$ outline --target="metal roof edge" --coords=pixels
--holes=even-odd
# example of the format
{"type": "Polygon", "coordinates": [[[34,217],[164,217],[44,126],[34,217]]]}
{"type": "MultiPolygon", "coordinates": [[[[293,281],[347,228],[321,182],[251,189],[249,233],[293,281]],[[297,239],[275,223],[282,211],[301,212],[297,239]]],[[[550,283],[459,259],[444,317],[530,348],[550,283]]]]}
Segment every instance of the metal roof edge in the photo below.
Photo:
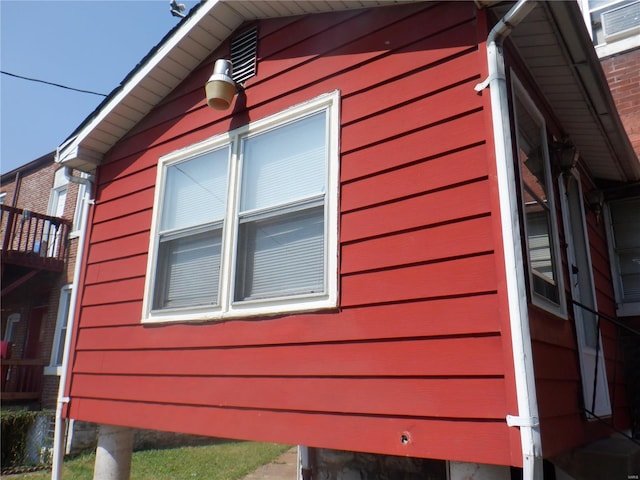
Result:
{"type": "Polygon", "coordinates": [[[577,2],[559,2],[549,1],[544,3],[558,26],[564,42],[572,58],[577,74],[582,80],[591,102],[596,108],[597,117],[610,143],[609,146],[615,161],[622,170],[628,181],[640,181],[640,162],[633,147],[624,127],[614,100],[607,80],[596,52],[581,15],[576,14],[580,11],[577,2]],[[568,26],[571,32],[582,32],[582,34],[568,36],[563,34],[565,30],[562,26],[568,26]],[[601,109],[597,108],[600,103],[601,109]]]}
{"type": "MultiPolygon", "coordinates": [[[[194,28],[198,25],[199,21],[211,11],[222,0],[203,0],[193,7],[187,15],[173,28],[150,51],[125,77],[117,87],[99,104],[58,148],[55,153],[55,161],[83,170],[83,166],[86,162],[77,158],[77,154],[80,152],[79,145],[100,122],[111,111],[127,96],[130,91],[144,79],[145,75],[163,59],[170,50],[194,28]]],[[[89,163],[90,165],[95,163],[94,157],[89,163]]]]}

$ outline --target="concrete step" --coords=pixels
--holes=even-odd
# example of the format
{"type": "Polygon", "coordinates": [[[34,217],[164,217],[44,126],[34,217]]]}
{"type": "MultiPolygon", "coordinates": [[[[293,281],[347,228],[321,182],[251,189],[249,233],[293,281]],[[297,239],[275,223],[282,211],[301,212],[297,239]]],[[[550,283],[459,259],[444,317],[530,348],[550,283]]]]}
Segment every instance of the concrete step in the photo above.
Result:
{"type": "Polygon", "coordinates": [[[554,464],[576,480],[633,479],[640,479],[640,445],[622,436],[614,436],[587,445],[574,450],[564,455],[551,459],[554,464]]]}

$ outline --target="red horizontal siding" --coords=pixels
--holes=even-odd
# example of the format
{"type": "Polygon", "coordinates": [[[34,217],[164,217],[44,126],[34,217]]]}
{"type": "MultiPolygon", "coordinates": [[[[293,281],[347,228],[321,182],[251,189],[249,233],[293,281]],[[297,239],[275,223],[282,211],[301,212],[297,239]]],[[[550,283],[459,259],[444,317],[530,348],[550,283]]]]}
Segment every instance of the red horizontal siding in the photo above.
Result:
{"type": "MultiPolygon", "coordinates": [[[[398,148],[398,138],[388,139],[381,143],[370,145],[365,149],[343,153],[341,165],[341,179],[346,182],[360,177],[369,176],[385,170],[422,160],[428,160],[438,157],[446,159],[452,151],[484,143],[484,132],[479,126],[483,121],[484,113],[475,111],[470,113],[459,112],[462,116],[451,117],[447,122],[432,125],[406,134],[402,136],[402,149],[398,148]],[[457,135],[451,135],[452,130],[457,135]]],[[[482,162],[485,158],[478,156],[477,162],[482,162]]]]}
{"type": "Polygon", "coordinates": [[[491,217],[481,217],[465,221],[412,230],[398,234],[385,236],[342,245],[342,254],[341,273],[344,275],[361,271],[373,270],[407,265],[418,262],[422,263],[447,258],[466,256],[480,252],[486,252],[493,249],[493,239],[491,233],[491,217]],[[393,256],[389,256],[389,252],[394,252],[393,256]]]}
{"type": "Polygon", "coordinates": [[[445,190],[440,190],[382,205],[377,205],[371,208],[343,213],[341,225],[341,241],[347,242],[425,226],[455,221],[473,216],[484,215],[490,212],[489,191],[486,182],[476,182],[445,190]],[[384,222],[379,222],[381,218],[385,218],[384,222]]]}
{"type": "Polygon", "coordinates": [[[396,415],[400,410],[405,416],[455,418],[490,418],[500,420],[505,409],[503,392],[505,387],[503,379],[417,378],[337,378],[315,377],[222,377],[208,376],[204,378],[183,375],[177,376],[120,376],[106,375],[96,376],[77,374],[74,381],[74,390],[77,397],[108,400],[114,398],[131,402],[155,403],[159,398],[172,404],[280,410],[382,415],[396,415]],[[478,392],[473,396],[468,396],[469,391],[478,392]]]}
{"type": "Polygon", "coordinates": [[[492,256],[486,255],[427,264],[346,276],[342,278],[341,304],[345,306],[408,300],[419,298],[433,298],[449,296],[458,296],[495,291],[496,287],[496,278],[494,260],[492,256]]]}
{"type": "Polygon", "coordinates": [[[83,327],[79,334],[77,348],[81,350],[119,350],[192,348],[234,346],[295,344],[329,342],[339,338],[344,341],[464,335],[475,334],[481,335],[494,334],[500,331],[496,294],[478,296],[443,299],[350,308],[344,308],[338,315],[333,313],[313,313],[267,320],[239,322],[213,322],[189,325],[173,324],[143,327],[140,322],[141,314],[141,302],[112,303],[108,305],[83,307],[83,327]],[[120,328],[101,328],[115,326],[120,328]]]}
{"type": "Polygon", "coordinates": [[[294,444],[299,443],[311,446],[322,446],[342,450],[365,451],[384,454],[457,460],[484,463],[509,464],[508,428],[504,420],[475,422],[473,430],[469,429],[469,422],[409,417],[350,415],[317,413],[312,415],[296,412],[171,405],[83,399],[74,399],[71,409],[72,418],[100,423],[112,423],[114,419],[112,412],[118,412],[118,423],[128,425],[138,425],[142,428],[155,429],[242,439],[251,438],[258,440],[294,444]],[[402,435],[410,437],[410,441],[404,444],[401,440],[402,435]]]}
{"type": "MultiPolygon", "coordinates": [[[[476,41],[487,34],[479,31],[472,2],[442,2],[259,22],[258,76],[249,80],[237,111],[213,112],[204,102],[201,88],[212,68],[206,61],[110,151],[100,172],[73,364],[70,416],[83,420],[245,439],[266,440],[350,450],[508,464],[519,462],[519,445],[504,421],[512,388],[505,357],[494,247],[495,217],[491,211],[493,180],[484,136],[487,129],[483,100],[472,88],[486,69],[476,41]],[[158,159],[163,155],[333,90],[341,91],[340,306],[333,311],[268,318],[183,324],[143,325],[140,319],[158,159]],[[404,431],[413,439],[407,446],[398,441],[404,431]]],[[[226,42],[211,58],[226,55],[226,42]]]]}
{"type": "Polygon", "coordinates": [[[85,285],[91,285],[101,283],[110,282],[128,279],[132,272],[140,272],[146,270],[147,260],[147,255],[137,255],[98,263],[94,263],[87,266],[85,280],[85,285]]]}
{"type": "Polygon", "coordinates": [[[411,164],[406,161],[403,166],[395,169],[387,170],[376,175],[353,181],[343,183],[341,208],[344,212],[397,199],[414,195],[440,188],[444,185],[457,185],[486,177],[487,169],[484,145],[477,145],[463,150],[427,160],[421,160],[411,164]]]}
{"type": "Polygon", "coordinates": [[[94,223],[92,231],[92,241],[97,243],[119,238],[125,236],[137,233],[148,231],[151,223],[152,209],[148,209],[136,213],[99,223],[94,223]]]}
{"type": "Polygon", "coordinates": [[[183,350],[177,345],[175,350],[115,351],[77,351],[74,367],[74,373],[140,375],[179,375],[187,372],[192,375],[315,376],[428,376],[467,375],[472,376],[503,375],[503,367],[501,359],[500,338],[493,336],[474,337],[394,340],[351,343],[332,343],[235,348],[218,348],[183,350]]]}
{"type": "MultiPolygon", "coordinates": [[[[147,254],[149,243],[149,231],[138,233],[109,240],[109,242],[91,243],[89,249],[89,263],[94,263],[137,255],[147,254]]],[[[129,272],[129,274],[135,274],[144,275],[145,271],[143,270],[136,272],[129,272]]],[[[142,295],[142,291],[138,291],[138,296],[142,295]]]]}

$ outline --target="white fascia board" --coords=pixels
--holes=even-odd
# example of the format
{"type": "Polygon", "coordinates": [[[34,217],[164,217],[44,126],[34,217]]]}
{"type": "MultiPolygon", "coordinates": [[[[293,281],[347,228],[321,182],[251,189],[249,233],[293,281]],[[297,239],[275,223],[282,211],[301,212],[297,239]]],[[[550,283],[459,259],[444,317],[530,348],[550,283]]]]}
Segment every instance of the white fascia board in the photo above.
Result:
{"type": "MultiPolygon", "coordinates": [[[[71,142],[58,150],[56,160],[61,163],[69,165],[77,160],[84,161],[78,156],[81,152],[79,147],[82,143],[91,133],[146,77],[189,33],[192,29],[196,27],[202,19],[223,0],[212,0],[201,6],[195,14],[186,21],[184,25],[175,32],[173,36],[162,44],[151,58],[124,84],[120,90],[76,136],[71,142]]],[[[101,156],[96,165],[101,162],[103,153],[94,152],[101,156]]]]}

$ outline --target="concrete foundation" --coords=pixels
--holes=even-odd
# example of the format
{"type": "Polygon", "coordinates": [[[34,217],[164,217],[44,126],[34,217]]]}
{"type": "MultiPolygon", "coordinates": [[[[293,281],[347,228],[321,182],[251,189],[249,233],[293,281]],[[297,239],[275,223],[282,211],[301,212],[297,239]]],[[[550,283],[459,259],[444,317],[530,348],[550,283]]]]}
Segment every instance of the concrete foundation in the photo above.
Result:
{"type": "Polygon", "coordinates": [[[129,428],[105,425],[101,425],[99,429],[94,472],[94,480],[128,480],[130,476],[131,460],[133,448],[134,430],[129,428]]]}

